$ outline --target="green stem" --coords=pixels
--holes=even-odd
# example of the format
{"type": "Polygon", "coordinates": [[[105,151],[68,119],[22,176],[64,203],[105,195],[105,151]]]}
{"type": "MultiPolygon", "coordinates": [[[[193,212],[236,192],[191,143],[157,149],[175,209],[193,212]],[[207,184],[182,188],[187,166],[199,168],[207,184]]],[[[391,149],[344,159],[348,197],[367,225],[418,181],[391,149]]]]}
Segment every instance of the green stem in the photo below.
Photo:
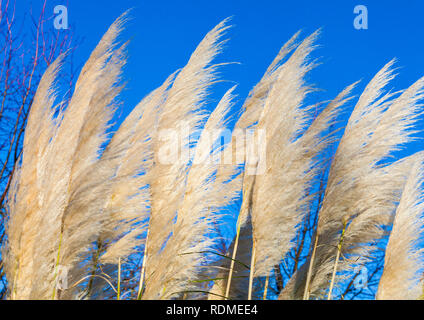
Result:
{"type": "Polygon", "coordinates": [[[118,261],[118,276],[117,293],[117,300],[120,300],[120,291],[121,275],[121,259],[119,256],[118,261]]]}
{"type": "Polygon", "coordinates": [[[304,293],[303,298],[303,300],[309,300],[310,292],[310,284],[312,273],[312,269],[315,258],[316,251],[317,247],[318,240],[319,238],[318,233],[317,231],[315,238],[313,250],[309,266],[307,276],[304,293]]]}
{"type": "Polygon", "coordinates": [[[53,290],[52,296],[52,300],[55,300],[57,283],[57,275],[59,263],[60,257],[61,248],[63,236],[63,232],[61,230],[59,240],[59,244],[57,258],[55,266],[54,277],[54,282],[55,284],[53,290]]]}
{"type": "Polygon", "coordinates": [[[150,227],[147,231],[146,239],[145,250],[143,257],[142,266],[141,270],[140,279],[137,297],[137,300],[141,300],[142,295],[143,293],[143,289],[145,273],[145,269],[147,258],[147,248],[149,235],[150,227]]]}
{"type": "Polygon", "coordinates": [[[269,276],[266,276],[265,285],[264,287],[263,300],[266,300],[267,299],[267,295],[269,280],[269,276]]]}
{"type": "Polygon", "coordinates": [[[228,278],[225,295],[226,298],[224,299],[228,300],[229,299],[230,289],[232,278],[234,267],[235,260],[237,252],[239,239],[240,231],[240,224],[238,220],[237,225],[237,231],[235,240],[234,245],[231,263],[230,266],[229,275],[228,273],[228,278]]]}
{"type": "Polygon", "coordinates": [[[93,284],[94,279],[94,275],[95,275],[97,270],[100,253],[102,249],[103,246],[101,240],[99,239],[98,238],[97,243],[98,243],[97,248],[95,255],[93,255],[93,269],[91,274],[92,276],[89,281],[87,291],[88,296],[90,296],[93,284]]]}
{"type": "Polygon", "coordinates": [[[328,297],[328,298],[326,299],[331,300],[331,296],[335,280],[335,276],[337,271],[338,263],[340,257],[342,245],[345,233],[346,227],[346,222],[343,222],[343,228],[342,232],[338,246],[337,255],[336,253],[336,258],[333,270],[332,277],[329,290],[328,297]]]}
{"type": "Polygon", "coordinates": [[[254,266],[256,251],[255,245],[255,241],[253,241],[252,251],[251,262],[250,272],[249,279],[248,299],[249,300],[253,299],[252,298],[252,292],[253,282],[254,266]]]}

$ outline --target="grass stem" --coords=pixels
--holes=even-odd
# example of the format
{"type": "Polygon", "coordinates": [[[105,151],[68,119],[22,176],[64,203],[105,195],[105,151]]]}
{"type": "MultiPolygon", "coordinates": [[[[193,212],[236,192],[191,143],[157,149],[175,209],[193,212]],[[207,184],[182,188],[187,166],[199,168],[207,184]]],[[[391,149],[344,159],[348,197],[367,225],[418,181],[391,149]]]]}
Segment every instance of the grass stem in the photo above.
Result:
{"type": "Polygon", "coordinates": [[[145,269],[147,258],[147,247],[149,235],[150,227],[147,231],[145,247],[145,249],[143,257],[142,266],[140,276],[139,286],[137,296],[137,300],[141,300],[141,299],[143,292],[144,279],[145,273],[145,269]]]}
{"type": "Polygon", "coordinates": [[[253,241],[252,252],[251,262],[249,280],[248,299],[248,300],[252,300],[252,293],[253,283],[254,267],[256,251],[255,245],[255,241],[253,241]]]}
{"type": "Polygon", "coordinates": [[[333,270],[332,277],[330,284],[328,296],[327,300],[331,300],[331,296],[334,284],[336,274],[342,246],[343,240],[345,234],[346,226],[346,222],[343,223],[343,228],[339,243],[334,266],[333,270]]]}
{"type": "Polygon", "coordinates": [[[117,292],[117,300],[120,300],[120,296],[121,290],[120,286],[121,282],[121,259],[119,256],[118,261],[118,275],[117,292]]]}
{"type": "Polygon", "coordinates": [[[266,300],[267,298],[267,294],[269,282],[269,276],[266,276],[265,284],[264,287],[263,300],[266,300]]]}
{"type": "Polygon", "coordinates": [[[310,292],[310,284],[312,273],[313,264],[315,259],[316,250],[319,237],[317,231],[315,238],[314,245],[310,262],[308,270],[307,277],[305,285],[304,295],[303,296],[303,300],[309,300],[310,292]]]}
{"type": "Polygon", "coordinates": [[[227,284],[225,294],[226,300],[230,299],[229,298],[231,284],[234,267],[235,260],[237,252],[239,239],[240,233],[240,224],[238,220],[237,227],[237,231],[235,240],[234,245],[231,263],[230,265],[230,269],[229,271],[227,284]]]}

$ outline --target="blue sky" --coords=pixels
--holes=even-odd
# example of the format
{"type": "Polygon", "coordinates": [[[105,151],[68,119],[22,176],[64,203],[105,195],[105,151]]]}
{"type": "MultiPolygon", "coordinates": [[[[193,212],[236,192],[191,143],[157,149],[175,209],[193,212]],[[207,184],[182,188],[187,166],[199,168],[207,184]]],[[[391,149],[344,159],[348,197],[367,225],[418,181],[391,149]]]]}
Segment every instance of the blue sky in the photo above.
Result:
{"type": "MultiPolygon", "coordinates": [[[[84,40],[76,51],[76,63],[83,63],[102,35],[117,16],[129,8],[133,8],[132,18],[122,38],[131,40],[128,63],[125,73],[128,86],[123,95],[124,104],[121,117],[125,116],[142,97],[159,85],[170,73],[183,66],[198,43],[209,30],[226,17],[232,16],[232,28],[228,33],[229,42],[218,61],[240,62],[222,69],[222,78],[238,83],[239,104],[261,76],[280,48],[300,28],[305,36],[322,27],[322,34],[318,42],[320,48],[313,54],[322,64],[311,73],[308,81],[323,90],[313,95],[312,100],[316,101],[333,97],[347,85],[359,79],[363,80],[355,92],[359,93],[375,73],[387,62],[394,57],[399,58],[400,76],[392,83],[396,89],[404,88],[424,74],[424,60],[422,56],[424,45],[422,38],[424,27],[422,16],[424,9],[424,2],[411,0],[403,2],[401,6],[398,1],[364,1],[360,0],[326,1],[314,1],[306,0],[286,1],[218,0],[212,1],[196,0],[185,1],[105,0],[101,1],[75,0],[48,0],[47,14],[53,14],[53,6],[67,4],[70,26],[76,36],[84,40]],[[368,9],[368,30],[356,30],[353,25],[355,15],[353,10],[356,5],[365,5],[368,9]]],[[[33,7],[36,14],[40,9],[41,0],[17,0],[17,11],[19,15],[33,7]]],[[[216,87],[216,98],[233,84],[225,83],[216,87]]]]}

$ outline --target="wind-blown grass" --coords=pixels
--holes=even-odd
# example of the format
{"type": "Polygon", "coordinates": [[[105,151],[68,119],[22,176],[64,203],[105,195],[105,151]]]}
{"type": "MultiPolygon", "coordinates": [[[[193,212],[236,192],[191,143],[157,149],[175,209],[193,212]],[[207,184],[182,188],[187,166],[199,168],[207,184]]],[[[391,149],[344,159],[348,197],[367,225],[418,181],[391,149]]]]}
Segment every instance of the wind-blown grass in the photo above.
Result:
{"type": "Polygon", "coordinates": [[[108,134],[114,112],[118,110],[126,45],[116,41],[126,19],[126,13],[112,24],[82,69],[69,104],[58,101],[54,82],[60,73],[63,56],[50,65],[39,84],[27,123],[21,161],[14,175],[8,198],[7,242],[3,248],[9,299],[66,299],[110,297],[111,287],[119,299],[249,299],[263,297],[265,277],[268,286],[279,267],[299,245],[295,240],[316,198],[313,186],[330,161],[331,167],[323,190],[324,199],[317,207],[318,215],[311,231],[310,252],[302,266],[286,279],[283,290],[273,293],[281,299],[333,297],[329,289],[353,277],[352,270],[369,262],[376,248],[372,245],[387,236],[385,230],[393,224],[377,298],[419,298],[423,284],[415,279],[421,267],[418,235],[422,231],[420,186],[423,156],[419,153],[396,161],[389,160],[391,155],[413,140],[424,94],[424,80],[420,79],[404,91],[392,93],[384,90],[393,78],[393,61],[387,64],[369,83],[359,98],[339,141],[333,126],[352,99],[351,95],[357,83],[348,86],[330,102],[320,102],[312,106],[305,105],[305,98],[314,90],[305,80],[308,73],[317,63],[310,58],[319,31],[300,41],[298,32],[285,44],[244,103],[233,130],[229,130],[229,120],[235,106],[235,85],[226,92],[211,112],[207,109],[208,98],[220,67],[214,60],[222,49],[228,20],[223,21],[210,31],[197,47],[184,67],[172,74],[155,90],[142,99],[114,133],[108,134]],[[226,252],[219,252],[217,229],[230,222],[223,210],[240,198],[241,203],[236,226],[236,234],[226,252]],[[324,155],[337,142],[337,150],[332,160],[324,155]],[[131,257],[137,257],[140,264],[124,269],[131,257]],[[230,132],[228,139],[223,144],[220,139],[230,132]],[[249,136],[264,139],[252,143],[249,136]],[[401,231],[411,225],[414,232],[401,231]],[[124,281],[126,271],[132,274],[124,281]],[[414,294],[407,290],[414,285],[414,294]]]}

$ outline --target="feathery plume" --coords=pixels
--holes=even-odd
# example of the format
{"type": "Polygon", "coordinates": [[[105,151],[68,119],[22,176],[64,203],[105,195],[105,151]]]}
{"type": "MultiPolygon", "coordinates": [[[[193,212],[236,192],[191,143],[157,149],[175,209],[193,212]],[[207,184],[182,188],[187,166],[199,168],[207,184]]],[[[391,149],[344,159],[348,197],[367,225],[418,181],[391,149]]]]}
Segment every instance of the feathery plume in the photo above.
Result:
{"type": "Polygon", "coordinates": [[[424,207],[422,192],[422,185],[424,176],[423,169],[424,162],[422,153],[421,153],[411,171],[408,179],[405,185],[396,213],[392,229],[386,249],[385,258],[384,270],[380,280],[376,298],[379,300],[408,300],[417,299],[421,296],[423,287],[422,272],[423,250],[419,245],[423,231],[424,221],[423,217],[424,207]]]}
{"type": "MultiPolygon", "coordinates": [[[[177,297],[184,292],[195,291],[197,283],[192,280],[198,279],[201,272],[201,266],[206,263],[204,252],[211,248],[215,240],[208,236],[213,228],[213,223],[219,219],[218,209],[228,205],[237,195],[240,186],[237,179],[232,177],[232,171],[224,180],[217,180],[219,176],[214,177],[219,169],[220,162],[213,159],[219,159],[223,149],[215,146],[215,138],[210,138],[211,131],[219,136],[224,128],[224,121],[230,108],[232,98],[231,94],[234,88],[232,88],[224,96],[207,121],[195,149],[195,154],[185,182],[184,194],[177,210],[177,215],[172,234],[167,241],[160,255],[160,266],[152,273],[146,273],[146,290],[143,296],[144,299],[166,298],[177,297]]],[[[151,268],[154,260],[148,257],[146,266],[151,268]]]]}
{"type": "MultiPolygon", "coordinates": [[[[42,85],[37,93],[40,98],[35,100],[35,107],[31,112],[31,122],[43,120],[40,124],[40,132],[43,137],[35,151],[31,145],[36,126],[31,124],[24,137],[28,142],[24,144],[23,153],[29,160],[22,164],[28,170],[37,165],[37,182],[30,185],[20,184],[18,192],[37,195],[39,200],[32,201],[36,207],[29,206],[22,208],[24,219],[21,228],[23,236],[19,241],[24,254],[18,257],[17,265],[22,267],[17,269],[17,285],[14,289],[16,298],[48,299],[57,297],[56,287],[59,268],[66,269],[70,283],[82,276],[80,264],[83,260],[83,255],[100,232],[102,221],[100,206],[102,202],[101,194],[111,186],[104,170],[98,178],[90,174],[90,170],[98,158],[101,146],[106,140],[106,130],[116,105],[115,99],[121,89],[118,85],[122,66],[125,61],[123,54],[124,46],[117,47],[115,41],[125,20],[125,13],[111,26],[91,55],[80,74],[72,98],[63,114],[53,121],[50,93],[42,85]],[[43,111],[36,105],[41,101],[50,102],[43,108],[50,108],[43,111]],[[26,277],[32,278],[23,285],[18,283],[26,277]]],[[[47,85],[53,80],[52,75],[61,59],[46,74],[47,85]]],[[[11,219],[9,225],[19,229],[16,220],[11,219]]],[[[19,176],[23,179],[27,178],[27,174],[19,176]]],[[[25,204],[18,199],[20,207],[25,204]]],[[[16,212],[11,212],[11,216],[15,216],[16,212]]]]}
{"type": "MultiPolygon", "coordinates": [[[[411,128],[420,113],[418,101],[423,98],[423,80],[419,80],[395,99],[393,93],[385,93],[383,89],[394,76],[391,68],[394,61],[391,61],[372,79],[359,99],[349,120],[333,161],[330,171],[323,203],[319,213],[316,241],[316,251],[306,263],[307,267],[301,268],[293,278],[279,297],[284,298],[301,298],[304,290],[306,295],[313,294],[319,296],[328,285],[329,279],[334,267],[341,233],[344,229],[343,245],[341,249],[341,256],[346,257],[340,262],[339,271],[348,270],[356,265],[368,262],[373,246],[365,245],[380,240],[384,234],[381,227],[391,223],[395,206],[406,179],[411,159],[391,164],[386,162],[392,152],[400,149],[402,145],[412,140],[412,136],[415,132],[411,128]]],[[[335,282],[343,280],[341,275],[335,282]]]]}

